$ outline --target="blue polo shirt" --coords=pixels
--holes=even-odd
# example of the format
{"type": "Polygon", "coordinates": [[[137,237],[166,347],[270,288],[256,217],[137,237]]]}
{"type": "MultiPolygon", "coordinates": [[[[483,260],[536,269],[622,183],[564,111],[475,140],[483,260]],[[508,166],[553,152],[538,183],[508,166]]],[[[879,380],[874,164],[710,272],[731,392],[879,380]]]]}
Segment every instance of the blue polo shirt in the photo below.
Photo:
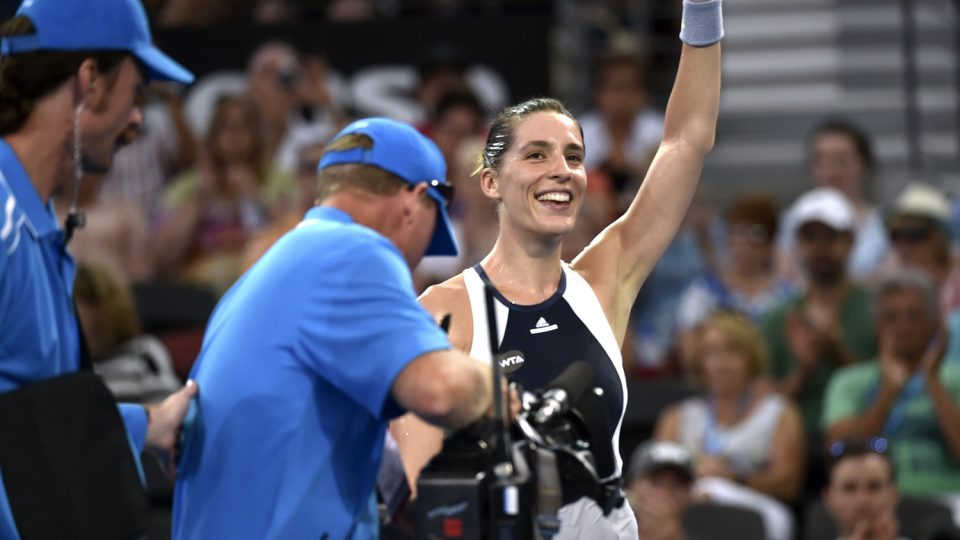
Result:
{"type": "Polygon", "coordinates": [[[201,353],[191,373],[201,388],[196,419],[183,444],[174,501],[173,532],[174,539],[248,538],[265,539],[374,538],[378,535],[374,490],[388,421],[403,412],[390,396],[395,377],[413,360],[428,352],[451,348],[446,336],[416,300],[411,274],[402,255],[386,237],[353,222],[345,212],[321,206],[309,211],[304,222],[277,242],[224,296],[209,322],[201,353]]]}
{"type": "MultiPolygon", "coordinates": [[[[0,139],[0,393],[14,390],[24,385],[78,371],[80,362],[78,325],[75,317],[72,298],[75,267],[73,259],[64,249],[64,234],[56,222],[52,204],[44,205],[21,162],[7,143],[0,139]]],[[[142,450],[146,433],[146,419],[143,406],[127,405],[120,408],[128,433],[138,452],[142,450]]],[[[4,489],[0,489],[0,539],[18,538],[4,489]]]]}

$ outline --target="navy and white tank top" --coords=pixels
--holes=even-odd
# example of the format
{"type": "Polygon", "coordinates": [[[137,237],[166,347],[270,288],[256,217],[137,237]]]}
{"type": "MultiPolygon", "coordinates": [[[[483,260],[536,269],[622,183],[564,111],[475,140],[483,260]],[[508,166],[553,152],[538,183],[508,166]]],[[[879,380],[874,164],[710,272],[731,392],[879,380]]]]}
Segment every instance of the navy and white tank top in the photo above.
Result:
{"type": "MultiPolygon", "coordinates": [[[[592,386],[600,387],[604,393],[615,466],[613,476],[620,476],[622,469],[622,459],[619,453],[619,437],[627,400],[626,382],[620,348],[596,294],[584,278],[564,264],[558,289],[550,298],[536,305],[518,305],[511,302],[493,287],[500,353],[515,350],[522,352],[524,359],[505,358],[505,375],[512,382],[519,382],[527,392],[542,389],[572,363],[581,360],[590,363],[595,373],[592,386]]],[[[473,335],[470,353],[472,357],[491,361],[484,287],[491,281],[478,263],[463,273],[473,318],[473,335]]]]}

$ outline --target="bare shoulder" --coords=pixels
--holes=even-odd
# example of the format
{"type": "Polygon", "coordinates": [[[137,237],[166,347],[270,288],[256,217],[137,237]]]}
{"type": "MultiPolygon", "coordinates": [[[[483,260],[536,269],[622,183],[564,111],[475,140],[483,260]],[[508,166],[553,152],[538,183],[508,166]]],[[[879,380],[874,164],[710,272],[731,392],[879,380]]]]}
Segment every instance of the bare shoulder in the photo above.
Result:
{"type": "Polygon", "coordinates": [[[460,274],[441,283],[429,287],[421,294],[419,301],[438,322],[448,315],[450,316],[449,337],[454,346],[465,351],[469,351],[472,340],[472,316],[469,298],[463,276],[460,274]]]}
{"type": "Polygon", "coordinates": [[[463,275],[459,274],[441,283],[430,286],[420,295],[419,300],[422,305],[429,311],[434,314],[440,314],[449,313],[453,306],[459,304],[465,304],[469,307],[469,300],[463,275]]]}
{"type": "Polygon", "coordinates": [[[682,403],[677,403],[669,406],[661,413],[657,421],[654,432],[654,439],[659,440],[679,440],[679,427],[682,405],[682,403]]]}

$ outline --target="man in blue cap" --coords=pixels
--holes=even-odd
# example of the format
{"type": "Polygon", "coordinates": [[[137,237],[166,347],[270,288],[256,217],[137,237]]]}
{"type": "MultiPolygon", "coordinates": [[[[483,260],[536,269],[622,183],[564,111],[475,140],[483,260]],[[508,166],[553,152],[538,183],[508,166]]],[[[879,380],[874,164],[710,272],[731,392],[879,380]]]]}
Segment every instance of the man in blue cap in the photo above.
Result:
{"type": "Polygon", "coordinates": [[[318,168],[318,203],[299,226],[279,240],[223,297],[208,326],[202,352],[190,375],[202,388],[195,421],[184,442],[174,500],[173,535],[176,539],[242,538],[376,538],[378,526],[374,489],[388,421],[408,410],[441,427],[456,428],[471,422],[491,407],[490,367],[451,348],[448,338],[416,300],[410,271],[424,255],[456,255],[457,249],[446,211],[454,193],[445,179],[445,164],[438,148],[409,125],[386,119],[364,119],[347,126],[327,147],[318,168]]]}
{"type": "MultiPolygon", "coordinates": [[[[144,10],[138,0],[24,0],[15,16],[0,28],[0,247],[0,385],[0,395],[80,370],[82,345],[72,299],[75,265],[65,248],[69,232],[79,219],[75,216],[66,233],[56,222],[51,197],[72,175],[78,180],[85,171],[105,173],[118,146],[133,139],[142,121],[141,105],[147,80],[192,81],[192,74],[153,46],[144,10]]],[[[149,408],[122,405],[120,410],[130,441],[138,452],[146,447],[171,456],[188,403],[197,386],[189,385],[162,404],[149,408]]],[[[0,538],[13,539],[20,537],[4,490],[0,488],[0,538]]]]}

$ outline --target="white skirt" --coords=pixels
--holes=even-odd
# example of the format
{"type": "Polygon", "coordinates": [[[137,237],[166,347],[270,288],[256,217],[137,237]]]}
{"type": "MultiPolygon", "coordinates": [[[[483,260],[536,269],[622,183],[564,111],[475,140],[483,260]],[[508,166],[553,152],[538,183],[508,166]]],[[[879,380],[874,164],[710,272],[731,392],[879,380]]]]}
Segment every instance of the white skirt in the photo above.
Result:
{"type": "Polygon", "coordinates": [[[638,528],[635,516],[628,501],[624,500],[623,504],[618,508],[614,508],[609,515],[604,516],[602,510],[594,500],[588,497],[584,497],[559,509],[559,516],[561,523],[559,534],[553,537],[556,540],[638,540],[638,528]]]}

